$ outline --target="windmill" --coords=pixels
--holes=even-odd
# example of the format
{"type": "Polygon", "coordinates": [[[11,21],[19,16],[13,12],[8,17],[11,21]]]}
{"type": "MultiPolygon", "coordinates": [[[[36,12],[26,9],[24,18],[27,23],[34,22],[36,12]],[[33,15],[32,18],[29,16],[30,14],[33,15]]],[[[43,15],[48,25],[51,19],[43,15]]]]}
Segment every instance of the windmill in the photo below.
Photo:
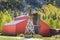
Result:
{"type": "Polygon", "coordinates": [[[31,34],[38,34],[39,33],[40,21],[38,13],[37,14],[34,10],[33,12],[33,8],[32,10],[30,6],[28,9],[29,11],[28,16],[29,16],[27,25],[26,32],[24,33],[31,34]]]}

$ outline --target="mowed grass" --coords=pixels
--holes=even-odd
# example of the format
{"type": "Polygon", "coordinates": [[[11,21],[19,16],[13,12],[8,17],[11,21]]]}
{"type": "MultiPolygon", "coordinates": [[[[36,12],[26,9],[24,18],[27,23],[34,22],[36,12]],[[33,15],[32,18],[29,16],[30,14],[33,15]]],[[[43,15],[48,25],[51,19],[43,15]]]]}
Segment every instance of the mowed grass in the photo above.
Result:
{"type": "Polygon", "coordinates": [[[4,38],[0,37],[0,40],[17,40],[19,39],[8,38],[4,38]]]}
{"type": "Polygon", "coordinates": [[[25,38],[21,37],[18,37],[6,36],[0,36],[0,40],[23,40],[25,38]]]}
{"type": "MultiPolygon", "coordinates": [[[[36,34],[34,38],[33,36],[33,39],[36,38],[40,40],[60,40],[60,35],[57,35],[49,37],[41,37],[40,35],[40,37],[37,35],[36,34]]],[[[0,40],[24,40],[25,38],[26,37],[17,36],[13,37],[15,36],[0,36],[0,40]]]]}
{"type": "MultiPolygon", "coordinates": [[[[40,38],[40,40],[60,40],[60,38],[48,37],[42,37],[44,38],[40,38]]],[[[18,38],[20,39],[16,38],[6,38],[0,37],[0,40],[25,40],[22,38],[18,38]]]]}

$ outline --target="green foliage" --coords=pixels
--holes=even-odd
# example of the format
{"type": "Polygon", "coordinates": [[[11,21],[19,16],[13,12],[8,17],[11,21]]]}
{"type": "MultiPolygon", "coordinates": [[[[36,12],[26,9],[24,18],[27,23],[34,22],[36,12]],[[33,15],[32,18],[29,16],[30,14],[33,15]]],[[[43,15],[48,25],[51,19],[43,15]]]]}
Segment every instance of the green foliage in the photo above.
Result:
{"type": "Polygon", "coordinates": [[[39,13],[39,11],[37,11],[41,16],[41,18],[40,19],[47,23],[49,25],[50,25],[51,28],[60,28],[60,20],[59,22],[60,18],[60,8],[58,8],[50,4],[47,5],[43,5],[39,13]],[[42,9],[44,11],[41,12],[42,9]]]}
{"type": "Polygon", "coordinates": [[[0,12],[0,32],[1,32],[3,25],[11,21],[12,21],[12,17],[9,15],[8,11],[4,12],[4,14],[1,10],[0,12]]]}

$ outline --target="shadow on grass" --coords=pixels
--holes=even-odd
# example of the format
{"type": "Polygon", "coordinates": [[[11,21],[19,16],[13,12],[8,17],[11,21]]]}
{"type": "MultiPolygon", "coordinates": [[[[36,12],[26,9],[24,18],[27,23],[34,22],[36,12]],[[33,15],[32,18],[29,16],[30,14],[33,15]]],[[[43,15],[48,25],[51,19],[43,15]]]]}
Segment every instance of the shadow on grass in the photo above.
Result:
{"type": "Polygon", "coordinates": [[[16,37],[18,35],[7,34],[0,33],[0,36],[9,36],[16,37]]]}

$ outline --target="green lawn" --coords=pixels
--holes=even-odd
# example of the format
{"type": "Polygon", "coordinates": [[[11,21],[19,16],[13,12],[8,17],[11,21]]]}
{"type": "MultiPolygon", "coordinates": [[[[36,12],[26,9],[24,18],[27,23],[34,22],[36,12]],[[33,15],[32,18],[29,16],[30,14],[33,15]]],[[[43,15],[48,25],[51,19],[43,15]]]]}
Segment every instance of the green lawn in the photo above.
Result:
{"type": "Polygon", "coordinates": [[[19,39],[8,38],[4,38],[0,37],[0,40],[17,40],[19,39]]]}
{"type": "Polygon", "coordinates": [[[0,40],[23,40],[25,38],[21,37],[18,37],[6,36],[0,36],[0,40]]]}
{"type": "MultiPolygon", "coordinates": [[[[16,36],[18,37],[6,36],[0,36],[0,40],[24,40],[26,38],[22,37],[20,37],[16,36]]],[[[55,35],[57,36],[47,37],[37,37],[37,39],[39,39],[42,40],[40,39],[45,40],[60,40],[60,35],[55,35]]],[[[35,38],[36,38],[36,37],[35,36],[35,38]]]]}

